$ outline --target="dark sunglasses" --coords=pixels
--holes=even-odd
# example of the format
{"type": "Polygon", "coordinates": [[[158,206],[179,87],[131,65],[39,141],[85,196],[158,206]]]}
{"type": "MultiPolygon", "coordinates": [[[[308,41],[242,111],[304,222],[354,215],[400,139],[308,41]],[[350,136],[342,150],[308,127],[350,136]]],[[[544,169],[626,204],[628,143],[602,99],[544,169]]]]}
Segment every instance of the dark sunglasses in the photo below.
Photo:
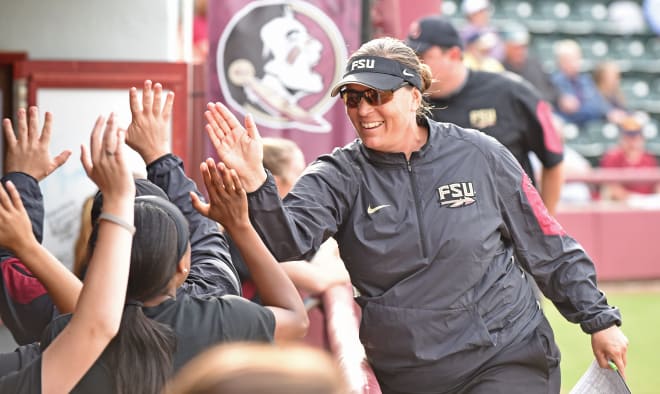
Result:
{"type": "Polygon", "coordinates": [[[340,94],[345,104],[348,108],[357,108],[361,100],[364,98],[367,103],[372,106],[378,106],[390,102],[393,98],[395,91],[408,84],[404,83],[393,90],[384,90],[386,91],[371,88],[364,91],[358,91],[350,89],[343,89],[340,94]]]}

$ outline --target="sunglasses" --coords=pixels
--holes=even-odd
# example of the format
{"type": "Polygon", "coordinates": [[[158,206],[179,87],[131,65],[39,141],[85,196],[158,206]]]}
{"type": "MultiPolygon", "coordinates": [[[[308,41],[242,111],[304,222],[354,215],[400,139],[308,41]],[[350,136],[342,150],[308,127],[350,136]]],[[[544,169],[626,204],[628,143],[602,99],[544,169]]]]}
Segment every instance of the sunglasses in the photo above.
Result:
{"type": "Polygon", "coordinates": [[[345,104],[349,108],[357,108],[361,100],[364,99],[370,106],[378,106],[390,102],[393,98],[395,91],[404,86],[408,83],[403,83],[402,85],[393,90],[384,90],[386,91],[371,88],[364,91],[358,91],[350,89],[345,89],[339,92],[345,104]]]}

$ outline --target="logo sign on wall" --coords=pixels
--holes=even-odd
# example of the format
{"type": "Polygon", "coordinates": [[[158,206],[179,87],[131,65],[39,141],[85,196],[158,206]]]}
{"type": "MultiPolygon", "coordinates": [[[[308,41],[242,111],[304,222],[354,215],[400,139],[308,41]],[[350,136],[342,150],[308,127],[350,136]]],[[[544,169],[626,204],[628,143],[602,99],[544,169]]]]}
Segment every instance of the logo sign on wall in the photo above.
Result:
{"type": "Polygon", "coordinates": [[[244,1],[217,1],[209,5],[210,38],[212,42],[209,61],[209,92],[213,101],[223,101],[241,120],[248,112],[253,116],[262,135],[291,138],[300,145],[308,160],[355,139],[355,134],[346,116],[342,101],[330,97],[330,89],[341,77],[348,54],[348,48],[357,48],[359,37],[360,2],[348,1],[327,2],[301,1],[282,1],[270,0],[244,1]]]}

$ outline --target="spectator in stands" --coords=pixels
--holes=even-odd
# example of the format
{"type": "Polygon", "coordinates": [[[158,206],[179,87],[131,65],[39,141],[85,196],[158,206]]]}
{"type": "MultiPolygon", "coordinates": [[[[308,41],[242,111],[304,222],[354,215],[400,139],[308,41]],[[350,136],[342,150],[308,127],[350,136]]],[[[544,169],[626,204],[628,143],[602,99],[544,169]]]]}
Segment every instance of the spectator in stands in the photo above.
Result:
{"type": "MultiPolygon", "coordinates": [[[[600,164],[601,168],[657,168],[658,163],[655,156],[645,150],[644,143],[644,137],[642,134],[642,126],[636,118],[632,117],[628,117],[621,124],[619,128],[620,133],[620,137],[618,145],[606,152],[602,158],[600,164]]],[[[624,201],[635,195],[647,195],[660,193],[660,184],[648,183],[629,183],[609,183],[602,186],[601,193],[601,198],[619,201],[624,201]]]]}
{"type": "Polygon", "coordinates": [[[238,343],[218,345],[199,355],[183,368],[169,385],[166,393],[173,394],[253,394],[258,393],[281,394],[347,394],[344,380],[336,363],[329,354],[320,349],[298,344],[286,344],[271,346],[259,344],[238,343]]]}
{"type": "Polygon", "coordinates": [[[453,123],[466,128],[474,128],[494,137],[511,151],[540,191],[543,201],[550,212],[554,214],[563,181],[562,163],[563,145],[559,131],[554,127],[550,105],[541,99],[536,91],[520,78],[511,78],[505,75],[470,70],[464,65],[461,43],[455,28],[448,20],[438,16],[424,17],[413,24],[407,40],[408,44],[431,69],[434,79],[427,98],[432,108],[431,116],[434,120],[453,123]],[[541,183],[536,183],[529,159],[528,152],[534,152],[543,164],[541,183]]]}
{"type": "Polygon", "coordinates": [[[548,213],[525,172],[508,149],[484,133],[428,119],[424,95],[431,88],[433,75],[428,65],[421,63],[414,51],[399,40],[385,37],[364,43],[349,59],[343,78],[332,88],[331,95],[340,94],[359,139],[316,160],[306,170],[283,201],[279,197],[273,178],[263,169],[261,139],[253,119],[247,116],[244,127],[223,103],[208,103],[206,130],[220,160],[236,170],[249,194],[250,218],[273,253],[281,260],[307,258],[329,237],[334,235],[354,286],[361,292],[357,300],[362,309],[360,333],[368,358],[384,393],[480,392],[523,393],[559,393],[559,356],[551,329],[535,298],[531,283],[534,279],[565,316],[591,335],[593,351],[601,368],[608,368],[609,358],[623,371],[626,364],[627,340],[618,327],[621,317],[597,288],[594,264],[582,248],[548,213]]]}
{"type": "MultiPolygon", "coordinates": [[[[69,393],[96,360],[120,329],[125,301],[132,237],[135,231],[133,224],[133,202],[135,190],[128,165],[125,159],[124,132],[118,132],[112,114],[106,123],[102,116],[96,120],[89,149],[82,149],[81,160],[88,176],[107,196],[106,204],[97,228],[98,246],[90,256],[89,271],[83,290],[75,305],[75,312],[69,324],[44,352],[21,370],[0,378],[0,393],[69,393]],[[102,131],[105,122],[107,127],[102,131]]],[[[4,120],[5,134],[10,143],[24,143],[22,153],[32,152],[32,159],[42,159],[23,165],[31,172],[25,173],[10,172],[0,187],[0,246],[9,249],[26,264],[37,268],[34,274],[57,277],[58,273],[73,275],[42,246],[33,232],[28,214],[14,181],[32,183],[31,173],[41,177],[54,167],[47,152],[50,129],[45,127],[46,132],[39,136],[34,122],[30,122],[30,129],[26,128],[24,110],[19,110],[19,140],[12,138],[9,120],[4,120]],[[33,148],[46,147],[45,151],[33,148]]],[[[36,108],[30,108],[31,119],[36,119],[36,108]]],[[[145,388],[140,382],[136,382],[135,389],[145,388]]],[[[46,119],[48,124],[51,116],[47,114],[46,119]]]]}
{"type": "Polygon", "coordinates": [[[500,62],[504,56],[504,48],[497,28],[491,24],[491,15],[493,7],[489,0],[462,0],[461,9],[466,19],[466,24],[461,27],[460,34],[463,45],[466,46],[470,38],[476,33],[482,34],[487,33],[492,33],[494,42],[491,45],[489,55],[500,62]]]}
{"type": "Polygon", "coordinates": [[[643,0],[643,13],[644,17],[650,28],[656,35],[660,36],[660,0],[643,0]]]}
{"type": "MultiPolygon", "coordinates": [[[[332,286],[344,283],[349,283],[350,279],[339,256],[335,240],[330,239],[321,246],[319,251],[310,262],[302,261],[283,262],[280,265],[299,290],[315,295],[323,292],[332,286]]],[[[273,175],[280,197],[284,198],[304,169],[306,164],[303,153],[295,142],[289,139],[269,137],[271,138],[263,138],[264,153],[263,158],[264,167],[273,175]]],[[[243,296],[256,302],[260,302],[255,292],[251,276],[234,244],[230,243],[233,261],[239,273],[243,287],[243,296]]]]}
{"type": "Polygon", "coordinates": [[[619,110],[626,111],[627,109],[625,97],[621,89],[621,75],[620,68],[616,62],[610,61],[605,61],[597,63],[592,73],[594,82],[599,92],[611,107],[619,110]]]}
{"type": "Polygon", "coordinates": [[[464,56],[463,60],[467,67],[473,70],[492,72],[500,72],[504,71],[504,67],[498,60],[491,56],[491,51],[498,40],[494,32],[481,32],[475,31],[472,35],[468,37],[465,46],[464,56]]]}
{"type": "Polygon", "coordinates": [[[526,27],[521,24],[512,21],[502,28],[501,34],[504,44],[504,58],[502,63],[505,69],[519,75],[533,85],[537,90],[543,99],[554,106],[557,104],[558,92],[550,77],[550,74],[545,71],[540,61],[534,56],[529,53],[529,46],[530,36],[526,27]]]}
{"type": "Polygon", "coordinates": [[[624,111],[612,107],[599,92],[590,74],[581,71],[582,61],[582,52],[578,43],[570,39],[555,42],[554,53],[557,66],[557,70],[552,76],[552,80],[559,91],[559,97],[557,105],[558,114],[567,121],[575,124],[580,127],[591,121],[609,121],[615,123],[620,122],[625,115],[624,111]]]}

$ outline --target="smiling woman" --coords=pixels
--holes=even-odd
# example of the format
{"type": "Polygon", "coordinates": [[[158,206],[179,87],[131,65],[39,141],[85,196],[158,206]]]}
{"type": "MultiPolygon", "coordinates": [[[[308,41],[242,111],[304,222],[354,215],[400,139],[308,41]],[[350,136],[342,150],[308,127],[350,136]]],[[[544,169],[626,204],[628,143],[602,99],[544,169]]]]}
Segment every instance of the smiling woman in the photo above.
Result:
{"type": "Polygon", "coordinates": [[[319,158],[306,169],[283,201],[279,199],[272,175],[266,173],[260,161],[261,141],[256,125],[247,117],[245,129],[223,104],[208,104],[207,131],[221,160],[237,172],[249,195],[250,217],[274,255],[280,260],[309,258],[330,235],[335,238],[352,282],[361,295],[356,299],[362,310],[360,336],[383,393],[427,393],[440,391],[465,393],[484,392],[531,393],[559,393],[559,354],[552,331],[538,303],[531,282],[535,280],[546,296],[555,302],[562,314],[591,335],[593,350],[602,368],[611,360],[623,371],[628,341],[617,326],[621,324],[619,310],[608,305],[595,280],[594,264],[578,243],[549,215],[531,181],[508,149],[487,135],[449,123],[436,122],[426,117],[423,96],[432,83],[429,67],[420,63],[413,50],[397,39],[381,38],[367,42],[349,58],[343,79],[331,90],[333,95],[342,92],[347,114],[360,138],[319,158]]]}

